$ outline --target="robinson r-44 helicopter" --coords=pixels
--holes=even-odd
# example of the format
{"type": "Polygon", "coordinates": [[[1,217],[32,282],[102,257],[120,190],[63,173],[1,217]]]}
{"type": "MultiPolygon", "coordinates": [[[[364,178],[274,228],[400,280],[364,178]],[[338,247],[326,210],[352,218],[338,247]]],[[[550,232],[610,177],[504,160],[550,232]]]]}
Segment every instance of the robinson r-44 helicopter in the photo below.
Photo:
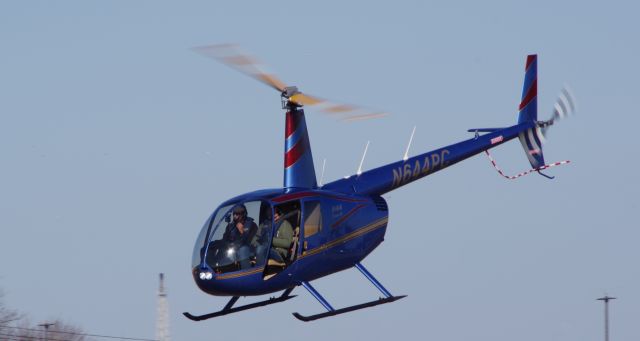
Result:
{"type": "MultiPolygon", "coordinates": [[[[280,93],[282,106],[285,111],[284,188],[260,190],[240,195],[223,202],[205,222],[195,244],[191,267],[194,280],[201,290],[212,295],[232,297],[220,311],[202,315],[183,314],[189,319],[198,321],[289,300],[295,287],[302,286],[326,308],[326,312],[309,316],[293,313],[298,320],[309,321],[396,301],[406,296],[391,294],[361,263],[384,239],[389,217],[389,209],[383,195],[393,190],[453,165],[472,156],[519,137],[533,171],[550,178],[540,171],[549,167],[544,161],[542,143],[547,130],[554,122],[575,110],[570,93],[564,89],[556,103],[553,117],[547,121],[537,121],[537,55],[529,55],[526,60],[524,83],[517,123],[509,127],[469,129],[476,134],[473,138],[395,162],[319,186],[316,177],[303,106],[319,106],[321,110],[334,113],[353,111],[356,107],[331,103],[323,99],[302,93],[294,86],[287,86],[274,75],[262,71],[255,59],[243,54],[233,45],[216,45],[196,48],[197,52],[216,59],[272,87],[280,93]],[[310,283],[314,280],[355,266],[385,297],[336,310],[310,283]],[[280,295],[263,301],[234,307],[240,296],[256,296],[280,291],[280,295]]],[[[381,114],[370,113],[348,117],[354,119],[372,118],[381,114]]]]}

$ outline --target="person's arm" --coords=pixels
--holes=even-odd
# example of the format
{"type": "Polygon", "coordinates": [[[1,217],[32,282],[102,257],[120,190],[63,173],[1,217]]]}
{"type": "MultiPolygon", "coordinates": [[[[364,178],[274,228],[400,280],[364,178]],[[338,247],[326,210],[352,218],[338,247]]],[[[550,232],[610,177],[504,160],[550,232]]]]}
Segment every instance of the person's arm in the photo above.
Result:
{"type": "Polygon", "coordinates": [[[243,234],[242,238],[244,243],[248,244],[252,242],[257,232],[258,228],[255,222],[251,221],[247,232],[243,234]]]}
{"type": "Polygon", "coordinates": [[[230,240],[231,226],[231,224],[227,224],[225,231],[223,235],[223,240],[230,240]]]}
{"type": "Polygon", "coordinates": [[[293,237],[293,229],[288,221],[285,220],[281,225],[278,231],[277,236],[273,238],[273,246],[287,249],[290,247],[293,237]]]}

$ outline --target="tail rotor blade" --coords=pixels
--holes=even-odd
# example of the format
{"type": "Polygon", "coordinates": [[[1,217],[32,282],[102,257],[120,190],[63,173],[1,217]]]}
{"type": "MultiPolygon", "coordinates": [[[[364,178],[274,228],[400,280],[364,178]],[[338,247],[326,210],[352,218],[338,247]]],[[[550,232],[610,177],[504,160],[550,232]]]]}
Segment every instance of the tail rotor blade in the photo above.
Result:
{"type": "Polygon", "coordinates": [[[543,122],[540,128],[541,135],[541,139],[543,139],[547,136],[549,128],[557,121],[567,118],[574,115],[577,110],[576,102],[569,87],[565,85],[561,91],[559,95],[554,104],[554,108],[552,118],[548,121],[543,122]]]}
{"type": "Polygon", "coordinates": [[[570,90],[565,86],[562,90],[554,106],[554,113],[553,118],[554,120],[559,119],[563,119],[574,114],[576,110],[575,101],[570,90]]]}

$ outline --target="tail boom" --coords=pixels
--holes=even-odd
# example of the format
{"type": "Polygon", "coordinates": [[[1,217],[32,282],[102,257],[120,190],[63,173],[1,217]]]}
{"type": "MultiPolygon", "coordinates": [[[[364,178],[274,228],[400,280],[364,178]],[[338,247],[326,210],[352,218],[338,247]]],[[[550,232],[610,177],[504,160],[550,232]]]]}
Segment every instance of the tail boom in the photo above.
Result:
{"type": "MultiPolygon", "coordinates": [[[[537,55],[528,55],[526,61],[524,82],[519,111],[517,124],[506,128],[479,128],[469,130],[476,133],[476,137],[407,159],[376,168],[361,174],[327,184],[322,188],[347,193],[355,193],[363,195],[381,195],[450,166],[477,154],[518,137],[534,170],[539,171],[549,166],[545,164],[542,150],[543,134],[542,129],[546,123],[537,121],[537,55]],[[486,132],[481,137],[478,132],[486,132]]],[[[572,101],[567,97],[565,108],[569,106],[573,109],[572,101]]],[[[561,108],[563,113],[568,110],[561,108]]],[[[570,96],[568,92],[564,97],[570,96]]],[[[557,116],[562,117],[559,112],[557,116]]]]}
{"type": "Polygon", "coordinates": [[[529,123],[523,123],[499,130],[425,153],[410,158],[405,161],[398,161],[364,172],[358,176],[353,176],[326,184],[321,188],[350,194],[369,195],[382,195],[403,186],[455,164],[477,154],[518,137],[523,132],[533,127],[529,123]]]}

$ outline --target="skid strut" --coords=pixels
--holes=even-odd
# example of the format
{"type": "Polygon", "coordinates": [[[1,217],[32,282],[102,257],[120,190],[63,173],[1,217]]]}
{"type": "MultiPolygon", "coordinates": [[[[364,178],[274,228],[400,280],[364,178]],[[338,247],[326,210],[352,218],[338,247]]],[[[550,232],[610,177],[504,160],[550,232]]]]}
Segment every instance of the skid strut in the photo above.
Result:
{"type": "Polygon", "coordinates": [[[375,278],[362,264],[356,263],[355,267],[369,280],[375,285],[385,297],[372,301],[339,309],[335,310],[323,296],[313,288],[309,282],[301,282],[301,285],[327,309],[327,312],[308,316],[304,316],[296,312],[292,314],[298,319],[302,321],[307,322],[327,317],[341,314],[374,306],[393,302],[406,297],[406,295],[394,296],[387,290],[375,278]]]}
{"type": "Polygon", "coordinates": [[[292,287],[285,290],[281,296],[277,297],[272,297],[266,300],[241,306],[233,308],[233,306],[239,298],[239,296],[233,296],[230,300],[225,306],[222,310],[212,313],[201,315],[193,315],[187,312],[184,312],[183,315],[191,320],[196,321],[200,321],[233,313],[268,305],[283,302],[297,296],[295,295],[289,295],[295,287],[292,287]]]}

